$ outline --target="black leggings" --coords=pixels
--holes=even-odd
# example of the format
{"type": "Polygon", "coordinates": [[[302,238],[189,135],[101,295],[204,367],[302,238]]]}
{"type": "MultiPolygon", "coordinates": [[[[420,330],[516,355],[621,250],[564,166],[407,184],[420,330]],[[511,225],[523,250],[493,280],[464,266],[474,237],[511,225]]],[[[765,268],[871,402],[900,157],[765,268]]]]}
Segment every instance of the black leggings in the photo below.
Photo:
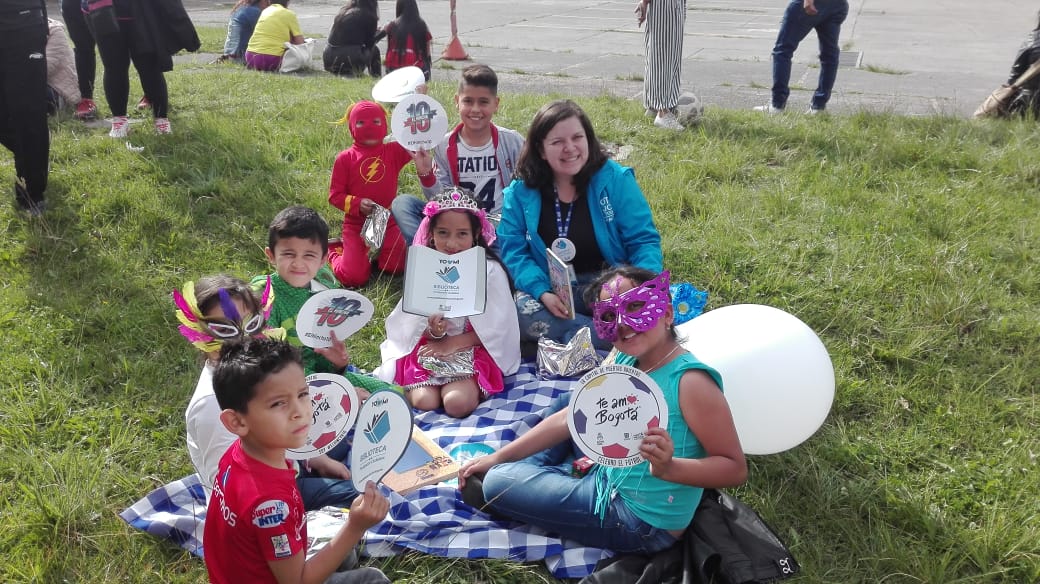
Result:
{"type": "Polygon", "coordinates": [[[12,22],[5,24],[5,33],[0,40],[0,143],[14,154],[15,174],[25,181],[26,193],[17,195],[18,205],[28,207],[43,201],[48,177],[49,133],[46,108],[47,72],[45,59],[25,56],[35,54],[44,55],[48,30],[42,10],[31,10],[11,17],[12,22]]]}
{"type": "Polygon", "coordinates": [[[74,53],[79,89],[83,98],[93,99],[93,94],[96,72],[95,42],[82,13],[80,0],[61,0],[61,13],[65,23],[67,32],[73,44],[74,53]]]}
{"type": "Polygon", "coordinates": [[[134,21],[119,20],[120,33],[106,35],[95,39],[104,65],[103,84],[106,98],[113,116],[126,116],[129,97],[129,67],[132,62],[139,75],[142,88],[152,105],[154,118],[167,118],[168,102],[168,89],[158,57],[154,52],[140,53],[131,42],[134,36],[134,21]]]}

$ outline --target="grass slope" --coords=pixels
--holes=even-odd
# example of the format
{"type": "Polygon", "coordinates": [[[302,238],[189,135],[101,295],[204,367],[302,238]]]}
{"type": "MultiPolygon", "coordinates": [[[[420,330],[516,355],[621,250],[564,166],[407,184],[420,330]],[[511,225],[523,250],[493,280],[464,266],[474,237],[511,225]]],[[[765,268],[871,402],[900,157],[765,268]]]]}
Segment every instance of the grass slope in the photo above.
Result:
{"type": "MultiPolygon", "coordinates": [[[[776,116],[712,109],[701,126],[679,134],[657,132],[632,102],[603,97],[581,100],[603,140],[637,147],[629,160],[653,208],[672,274],[711,291],[709,308],[748,302],[772,305],[797,315],[821,335],[836,366],[837,398],[827,423],[809,442],[787,453],[751,458],[751,481],[735,493],[761,513],[787,541],[805,570],[797,582],[1036,582],[1040,577],[1040,489],[1037,384],[1040,374],[1039,166],[1035,125],[861,114],[847,117],[776,116]]],[[[134,125],[130,140],[142,153],[66,117],[53,121],[48,217],[37,222],[16,213],[9,196],[0,201],[0,327],[6,334],[0,353],[0,551],[0,582],[197,582],[205,579],[204,565],[171,545],[126,527],[116,514],[152,488],[192,471],[184,446],[183,410],[199,373],[195,352],[176,334],[170,290],[202,275],[222,271],[247,277],[267,270],[261,253],[270,217],[292,202],[312,205],[336,226],[341,218],[325,201],[332,159],[349,142],[346,128],[332,125],[351,101],[366,97],[371,83],[316,74],[300,77],[252,74],[230,66],[181,66],[169,75],[174,135],[154,137],[148,120],[134,125]]],[[[379,564],[401,582],[553,582],[541,566],[446,560],[415,555],[379,564]]],[[[377,319],[350,342],[356,362],[371,368],[377,361],[382,320],[396,299],[401,282],[383,277],[364,290],[377,305],[377,319]]],[[[548,96],[509,94],[506,86],[497,123],[522,131],[548,96]]],[[[450,105],[454,79],[433,83],[432,95],[450,105]]],[[[14,166],[6,155],[0,161],[0,184],[11,185],[14,166]]],[[[404,172],[401,189],[419,192],[414,173],[404,172]]]]}

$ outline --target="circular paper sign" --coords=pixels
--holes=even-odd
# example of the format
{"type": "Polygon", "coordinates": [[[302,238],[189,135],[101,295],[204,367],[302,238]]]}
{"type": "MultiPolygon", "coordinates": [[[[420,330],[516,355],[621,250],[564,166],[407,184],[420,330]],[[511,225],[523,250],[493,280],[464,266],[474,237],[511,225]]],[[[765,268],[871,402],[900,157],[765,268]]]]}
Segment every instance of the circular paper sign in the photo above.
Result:
{"type": "Polygon", "coordinates": [[[647,374],[633,367],[618,365],[610,365],[594,369],[583,376],[571,396],[567,420],[572,438],[581,451],[596,463],[613,467],[626,467],[638,464],[644,461],[638,450],[648,428],[667,425],[668,407],[660,388],[647,374]]]}
{"type": "Polygon", "coordinates": [[[355,333],[371,320],[375,307],[367,298],[355,291],[333,289],[315,293],[301,308],[296,319],[297,336],[304,345],[314,348],[331,346],[330,331],[334,331],[339,340],[345,340],[355,333]]]}
{"type": "Polygon", "coordinates": [[[358,398],[355,389],[347,379],[339,375],[324,373],[315,373],[306,378],[310,392],[313,412],[312,423],[306,444],[300,448],[286,450],[286,456],[291,459],[298,460],[309,459],[326,453],[342,441],[353,426],[358,413],[358,398]]]}
{"type": "Polygon", "coordinates": [[[365,403],[361,406],[350,455],[350,466],[351,478],[357,491],[362,493],[368,481],[379,483],[383,478],[398,462],[410,444],[413,425],[413,415],[411,406],[405,397],[391,390],[383,390],[373,393],[365,403]]]}
{"type": "Polygon", "coordinates": [[[411,151],[426,150],[433,150],[443,139],[448,129],[448,120],[443,106],[431,97],[420,94],[413,94],[402,99],[393,111],[390,124],[392,134],[397,142],[402,146],[411,151]]]}
{"type": "Polygon", "coordinates": [[[413,95],[418,87],[426,83],[424,72],[419,67],[407,66],[393,71],[382,77],[372,88],[372,97],[375,101],[387,103],[395,103],[410,95],[413,95]]]}

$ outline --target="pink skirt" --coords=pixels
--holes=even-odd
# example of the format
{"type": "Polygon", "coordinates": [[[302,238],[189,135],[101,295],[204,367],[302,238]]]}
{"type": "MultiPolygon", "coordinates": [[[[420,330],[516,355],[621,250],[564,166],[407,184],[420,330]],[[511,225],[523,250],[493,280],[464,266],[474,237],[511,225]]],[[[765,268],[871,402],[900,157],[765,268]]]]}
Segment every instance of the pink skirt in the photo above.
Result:
{"type": "MultiPolygon", "coordinates": [[[[501,371],[491,356],[483,346],[474,347],[474,368],[477,385],[485,395],[500,393],[504,388],[503,376],[501,371]]],[[[418,361],[418,351],[427,343],[424,336],[409,354],[397,360],[396,367],[395,382],[407,389],[430,385],[431,373],[420,365],[418,361]]],[[[442,385],[439,381],[436,385],[442,385]]]]}

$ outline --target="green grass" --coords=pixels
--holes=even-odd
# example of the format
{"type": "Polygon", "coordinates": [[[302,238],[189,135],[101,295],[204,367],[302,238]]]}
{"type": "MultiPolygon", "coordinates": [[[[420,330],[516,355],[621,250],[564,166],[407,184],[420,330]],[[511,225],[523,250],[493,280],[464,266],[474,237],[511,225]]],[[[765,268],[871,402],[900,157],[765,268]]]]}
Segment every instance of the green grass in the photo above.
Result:
{"type": "MultiPolygon", "coordinates": [[[[881,115],[767,117],[712,107],[696,129],[674,134],[655,131],[635,102],[603,97],[580,99],[604,141],[637,146],[627,163],[635,167],[662,234],[666,262],[677,278],[710,290],[709,308],[738,303],[764,303],[794,313],[820,334],[833,359],[837,381],[835,405],[824,427],[808,443],[783,454],[750,458],[750,481],[735,494],[762,514],[787,542],[804,569],[797,582],[1035,582],[1040,580],[1040,490],[1037,383],[1040,378],[1040,199],[1036,124],[972,122],[944,117],[908,118],[881,115]]],[[[30,221],[15,212],[9,196],[0,201],[0,322],[6,335],[0,354],[0,549],[2,582],[201,582],[206,578],[202,563],[163,541],[127,528],[116,514],[149,490],[192,471],[184,446],[183,411],[198,376],[197,354],[177,333],[169,292],[187,280],[219,271],[248,277],[267,270],[261,254],[269,218],[289,203],[309,203],[336,225],[340,217],[325,201],[332,159],[348,142],[346,129],[331,124],[351,101],[367,96],[371,82],[313,74],[298,77],[254,74],[227,67],[180,67],[169,75],[174,135],[154,137],[148,123],[135,124],[129,139],[142,153],[66,117],[53,121],[49,208],[45,220],[30,221]]],[[[455,561],[414,555],[378,563],[399,582],[552,582],[540,565],[455,561]]],[[[400,281],[381,278],[364,290],[377,304],[377,321],[350,340],[356,362],[375,366],[382,321],[394,302],[400,281]]],[[[547,96],[513,94],[506,88],[497,123],[522,131],[547,96]]],[[[455,76],[442,75],[432,85],[432,95],[449,105],[455,76]]],[[[12,184],[13,166],[7,154],[0,158],[0,184],[12,184]]],[[[404,172],[401,190],[419,192],[414,173],[404,172]]]]}

